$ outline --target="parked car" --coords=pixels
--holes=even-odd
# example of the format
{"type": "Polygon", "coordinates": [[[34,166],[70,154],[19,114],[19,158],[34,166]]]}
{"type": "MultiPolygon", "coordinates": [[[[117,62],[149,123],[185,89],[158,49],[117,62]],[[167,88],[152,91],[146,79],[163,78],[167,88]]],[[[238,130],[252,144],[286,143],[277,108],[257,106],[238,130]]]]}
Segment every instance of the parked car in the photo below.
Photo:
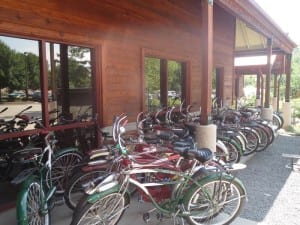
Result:
{"type": "MultiPolygon", "coordinates": [[[[34,91],[32,95],[32,100],[35,101],[41,102],[41,91],[34,91]]],[[[48,92],[48,101],[52,101],[53,100],[51,92],[48,92]]]]}
{"type": "Polygon", "coordinates": [[[26,97],[25,92],[23,91],[18,91],[16,90],[8,94],[8,100],[11,101],[18,99],[22,99],[26,97]]]}

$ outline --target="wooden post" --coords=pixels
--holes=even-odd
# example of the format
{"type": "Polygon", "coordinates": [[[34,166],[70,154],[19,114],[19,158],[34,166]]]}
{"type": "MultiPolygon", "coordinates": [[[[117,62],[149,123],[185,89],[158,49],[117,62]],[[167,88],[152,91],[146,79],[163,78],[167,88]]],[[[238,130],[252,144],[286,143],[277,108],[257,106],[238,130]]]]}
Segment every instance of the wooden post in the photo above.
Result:
{"type": "Polygon", "coordinates": [[[264,105],[263,103],[264,101],[264,78],[262,73],[261,75],[261,107],[265,106],[264,105]]]}
{"type": "Polygon", "coordinates": [[[276,110],[277,112],[278,107],[277,103],[278,105],[277,97],[278,99],[277,94],[277,84],[278,84],[277,80],[278,74],[274,74],[274,81],[273,96],[273,104],[272,102],[273,106],[273,110],[275,111],[276,110]]]}
{"type": "Polygon", "coordinates": [[[235,74],[235,109],[239,108],[238,107],[238,101],[240,93],[239,92],[240,88],[238,87],[240,87],[239,83],[240,85],[240,81],[239,77],[240,79],[240,74],[235,74]]]}
{"type": "Polygon", "coordinates": [[[280,96],[280,83],[282,78],[282,74],[281,73],[277,82],[277,110],[276,108],[277,112],[279,112],[279,108],[280,96]]]}
{"type": "Polygon", "coordinates": [[[208,125],[208,119],[210,115],[211,107],[211,102],[212,82],[213,60],[213,1],[209,0],[206,0],[201,2],[202,3],[201,8],[202,22],[201,26],[202,34],[202,40],[201,38],[202,46],[202,67],[201,92],[201,114],[200,121],[201,125],[208,125]]]}
{"type": "Polygon", "coordinates": [[[42,112],[42,116],[43,122],[45,127],[48,128],[50,127],[49,122],[48,103],[48,74],[47,69],[46,50],[46,42],[44,41],[39,41],[39,57],[40,71],[41,91],[41,100],[42,112]]]}
{"type": "Polygon", "coordinates": [[[260,71],[257,75],[256,86],[256,99],[260,99],[261,91],[261,73],[260,71]]]}
{"type": "Polygon", "coordinates": [[[160,59],[160,100],[163,107],[167,107],[168,105],[168,69],[167,60],[165,59],[160,59]]]}
{"type": "Polygon", "coordinates": [[[265,108],[269,108],[270,106],[270,86],[271,74],[272,66],[271,62],[272,52],[272,46],[273,42],[272,38],[268,38],[267,47],[267,69],[266,80],[265,97],[265,102],[264,106],[265,108]]]}
{"type": "Polygon", "coordinates": [[[278,74],[275,74],[274,77],[274,87],[273,92],[274,90],[273,95],[274,98],[277,97],[277,78],[278,74]]]}
{"type": "Polygon", "coordinates": [[[69,81],[68,62],[68,46],[64,44],[60,44],[60,56],[61,74],[61,78],[62,90],[61,94],[62,98],[62,114],[68,118],[70,115],[70,107],[69,88],[69,81]]]}
{"type": "Polygon", "coordinates": [[[290,89],[291,85],[290,87],[291,75],[291,61],[292,55],[290,54],[288,54],[286,58],[286,81],[285,98],[285,102],[290,102],[290,89]]]}

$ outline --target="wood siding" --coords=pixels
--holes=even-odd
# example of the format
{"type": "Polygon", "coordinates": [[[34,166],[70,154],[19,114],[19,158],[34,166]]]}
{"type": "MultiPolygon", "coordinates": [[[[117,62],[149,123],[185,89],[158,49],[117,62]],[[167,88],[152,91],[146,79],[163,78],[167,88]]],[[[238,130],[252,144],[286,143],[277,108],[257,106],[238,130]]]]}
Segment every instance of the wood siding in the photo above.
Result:
{"type": "Polygon", "coordinates": [[[224,76],[223,91],[224,101],[231,104],[232,99],[233,95],[234,79],[234,56],[233,51],[234,53],[235,33],[235,18],[229,14],[215,3],[214,8],[214,63],[214,67],[219,68],[224,68],[224,76]]]}
{"type": "MultiPolygon", "coordinates": [[[[109,0],[63,0],[40,1],[32,0],[0,0],[0,35],[12,35],[62,43],[68,43],[91,47],[100,52],[96,52],[97,76],[102,78],[97,80],[98,92],[101,96],[96,99],[101,103],[98,108],[102,115],[103,126],[111,125],[113,114],[124,112],[132,113],[132,121],[136,114],[143,109],[143,85],[144,81],[143,74],[143,56],[150,53],[154,56],[183,61],[187,63],[189,75],[190,102],[199,106],[200,102],[201,64],[201,34],[201,15],[201,1],[197,0],[157,0],[154,5],[152,0],[125,0],[121,1],[109,0]]],[[[215,60],[214,65],[223,65],[225,77],[224,88],[226,98],[231,98],[232,92],[233,56],[234,30],[234,18],[215,4],[214,54],[215,60]]]]}

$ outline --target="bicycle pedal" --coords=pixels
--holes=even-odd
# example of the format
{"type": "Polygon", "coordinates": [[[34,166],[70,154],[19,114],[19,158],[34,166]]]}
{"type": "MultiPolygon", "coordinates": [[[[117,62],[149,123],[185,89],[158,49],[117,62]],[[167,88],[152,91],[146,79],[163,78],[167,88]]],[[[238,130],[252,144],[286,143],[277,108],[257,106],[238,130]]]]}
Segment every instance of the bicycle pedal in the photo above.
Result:
{"type": "Polygon", "coordinates": [[[157,220],[162,221],[163,221],[164,217],[165,216],[161,213],[157,213],[156,216],[157,220]]]}
{"type": "Polygon", "coordinates": [[[148,213],[144,213],[143,215],[143,219],[145,223],[148,223],[150,220],[150,213],[146,212],[148,213]]]}

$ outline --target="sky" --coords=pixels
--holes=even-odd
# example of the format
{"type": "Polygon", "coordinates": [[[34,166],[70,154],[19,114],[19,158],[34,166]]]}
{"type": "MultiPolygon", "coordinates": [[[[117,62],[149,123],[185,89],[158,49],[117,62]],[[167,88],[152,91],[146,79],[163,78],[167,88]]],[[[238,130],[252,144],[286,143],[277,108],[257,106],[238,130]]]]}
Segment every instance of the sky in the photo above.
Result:
{"type": "Polygon", "coordinates": [[[267,13],[269,17],[271,17],[276,24],[281,28],[283,32],[287,33],[290,38],[297,44],[300,45],[300,25],[299,27],[300,19],[300,1],[298,0],[286,0],[282,1],[278,0],[255,0],[256,3],[267,13]]]}

